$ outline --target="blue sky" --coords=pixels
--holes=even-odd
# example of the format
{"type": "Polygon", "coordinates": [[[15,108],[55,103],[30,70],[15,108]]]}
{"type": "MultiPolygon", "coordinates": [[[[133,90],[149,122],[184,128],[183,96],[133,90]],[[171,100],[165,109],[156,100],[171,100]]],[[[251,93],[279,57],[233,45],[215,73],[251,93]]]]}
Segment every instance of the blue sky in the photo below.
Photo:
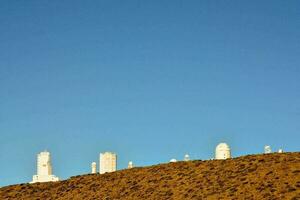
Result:
{"type": "Polygon", "coordinates": [[[261,153],[265,144],[269,144],[275,150],[282,148],[286,151],[299,151],[300,115],[300,2],[296,0],[286,1],[269,0],[263,1],[197,1],[155,1],[33,1],[0,1],[0,186],[31,181],[32,175],[36,173],[36,153],[46,149],[52,153],[54,174],[62,178],[90,172],[90,162],[97,161],[101,151],[115,151],[118,155],[118,169],[125,168],[130,159],[135,165],[142,166],[166,162],[172,158],[182,159],[186,152],[194,159],[208,159],[213,157],[214,148],[220,142],[224,141],[231,145],[233,156],[261,153]]]}

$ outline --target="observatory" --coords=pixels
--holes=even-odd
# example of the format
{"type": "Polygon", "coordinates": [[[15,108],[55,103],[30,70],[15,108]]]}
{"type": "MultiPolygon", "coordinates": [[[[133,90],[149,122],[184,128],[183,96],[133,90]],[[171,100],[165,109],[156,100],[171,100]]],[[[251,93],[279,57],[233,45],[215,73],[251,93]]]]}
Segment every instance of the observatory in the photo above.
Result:
{"type": "Polygon", "coordinates": [[[95,174],[97,169],[97,165],[96,162],[92,162],[91,165],[91,173],[94,174],[95,174]]]}
{"type": "Polygon", "coordinates": [[[103,152],[105,153],[100,153],[100,170],[99,170],[101,175],[107,172],[112,172],[116,171],[117,165],[117,155],[115,153],[109,152],[103,152]]]}
{"type": "Polygon", "coordinates": [[[267,145],[264,147],[264,153],[267,154],[272,153],[271,146],[267,145]]]}
{"type": "Polygon", "coordinates": [[[128,169],[134,168],[133,167],[133,162],[131,161],[129,161],[128,165],[128,169]]]}
{"type": "Polygon", "coordinates": [[[173,163],[177,162],[177,160],[173,158],[174,159],[172,159],[168,162],[173,163]]]}
{"type": "Polygon", "coordinates": [[[231,154],[230,147],[225,143],[221,143],[217,145],[215,151],[215,159],[226,159],[231,158],[231,154]]]}
{"type": "Polygon", "coordinates": [[[190,156],[187,154],[185,154],[184,159],[184,161],[190,161],[190,156]]]}
{"type": "Polygon", "coordinates": [[[49,152],[45,151],[44,152],[40,152],[37,157],[37,174],[33,176],[33,179],[31,183],[42,182],[59,181],[59,178],[52,174],[51,156],[49,152]]]}

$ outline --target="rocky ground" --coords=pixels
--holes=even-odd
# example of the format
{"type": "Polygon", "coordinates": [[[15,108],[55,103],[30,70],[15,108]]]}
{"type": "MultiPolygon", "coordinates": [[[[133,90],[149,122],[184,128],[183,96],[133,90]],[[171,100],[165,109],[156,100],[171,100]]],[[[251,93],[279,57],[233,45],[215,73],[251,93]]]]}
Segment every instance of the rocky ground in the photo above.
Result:
{"type": "Polygon", "coordinates": [[[139,200],[143,199],[152,200],[171,199],[175,200],[180,199],[274,199],[300,199],[300,153],[275,153],[263,155],[252,155],[240,157],[233,159],[223,160],[193,161],[162,164],[154,166],[129,169],[101,175],[97,174],[82,175],[73,177],[67,180],[53,183],[43,183],[14,185],[0,188],[0,199],[44,200],[51,199],[59,200],[66,199],[82,200],[93,199],[113,200],[122,199],[139,200]]]}

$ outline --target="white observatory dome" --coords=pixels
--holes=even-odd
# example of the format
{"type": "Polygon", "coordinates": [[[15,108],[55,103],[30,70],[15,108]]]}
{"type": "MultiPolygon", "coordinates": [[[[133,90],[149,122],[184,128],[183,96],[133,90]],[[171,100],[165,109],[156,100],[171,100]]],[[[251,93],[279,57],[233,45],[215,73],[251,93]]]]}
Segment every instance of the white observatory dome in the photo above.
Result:
{"type": "Polygon", "coordinates": [[[97,167],[97,166],[96,162],[92,162],[91,165],[91,172],[92,174],[96,173],[97,167]]]}
{"type": "Polygon", "coordinates": [[[215,150],[215,159],[226,159],[231,158],[231,153],[229,145],[228,145],[225,143],[222,143],[218,144],[215,150]]]}
{"type": "Polygon", "coordinates": [[[128,165],[128,169],[134,168],[133,167],[133,162],[131,161],[129,161],[128,165]]]}
{"type": "Polygon", "coordinates": [[[184,159],[184,161],[190,161],[190,156],[187,154],[185,154],[184,159]]]}
{"type": "Polygon", "coordinates": [[[267,145],[264,147],[264,153],[267,154],[272,153],[272,151],[271,146],[267,145]]]}

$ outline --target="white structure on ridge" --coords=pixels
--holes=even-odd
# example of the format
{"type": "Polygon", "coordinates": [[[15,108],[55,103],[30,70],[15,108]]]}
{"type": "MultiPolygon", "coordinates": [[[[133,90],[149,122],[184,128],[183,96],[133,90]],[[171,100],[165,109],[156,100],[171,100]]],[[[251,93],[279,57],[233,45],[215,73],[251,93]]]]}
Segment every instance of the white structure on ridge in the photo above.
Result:
{"type": "Polygon", "coordinates": [[[54,175],[52,175],[52,171],[51,158],[50,153],[46,151],[42,152],[40,152],[37,157],[37,175],[34,175],[31,183],[42,182],[59,181],[59,178],[54,175]]]}
{"type": "Polygon", "coordinates": [[[128,169],[134,168],[133,167],[133,162],[131,161],[129,161],[128,165],[128,169]]]}
{"type": "Polygon", "coordinates": [[[187,153],[184,157],[184,161],[190,161],[190,157],[187,153]]]}
{"type": "Polygon", "coordinates": [[[267,144],[264,148],[264,153],[267,154],[272,153],[271,147],[268,145],[267,144]]]}
{"type": "Polygon", "coordinates": [[[107,172],[112,172],[116,171],[117,165],[117,155],[115,153],[109,152],[103,152],[105,153],[100,153],[100,157],[99,161],[100,167],[100,174],[103,174],[107,172]]]}
{"type": "Polygon", "coordinates": [[[279,149],[278,152],[279,153],[283,153],[283,149],[279,149]]]}
{"type": "Polygon", "coordinates": [[[91,165],[91,173],[94,174],[95,174],[97,170],[97,166],[96,162],[92,162],[91,165]]]}
{"type": "Polygon", "coordinates": [[[174,163],[178,161],[177,160],[173,158],[173,159],[170,160],[170,163],[174,163]]]}
{"type": "Polygon", "coordinates": [[[225,143],[221,143],[217,145],[215,151],[215,159],[226,159],[231,158],[231,154],[230,147],[225,143]]]}

